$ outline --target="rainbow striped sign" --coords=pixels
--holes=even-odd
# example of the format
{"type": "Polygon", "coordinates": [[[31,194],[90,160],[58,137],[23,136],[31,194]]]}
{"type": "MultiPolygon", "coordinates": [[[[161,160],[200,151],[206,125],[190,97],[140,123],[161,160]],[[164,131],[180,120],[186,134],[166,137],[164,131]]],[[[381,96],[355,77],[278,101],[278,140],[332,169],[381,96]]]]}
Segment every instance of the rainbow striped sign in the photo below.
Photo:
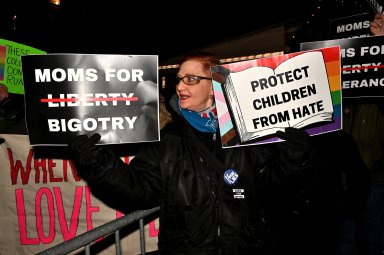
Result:
{"type": "Polygon", "coordinates": [[[213,84],[218,115],[219,120],[219,124],[222,142],[223,147],[229,147],[270,143],[280,141],[280,139],[271,135],[262,137],[246,142],[242,142],[239,136],[239,132],[236,128],[234,117],[234,113],[230,111],[230,107],[228,99],[228,94],[224,88],[224,84],[229,81],[227,79],[231,74],[243,71],[253,67],[267,67],[274,69],[288,60],[308,52],[321,52],[324,63],[321,63],[325,68],[329,89],[333,111],[331,121],[323,121],[303,127],[311,135],[316,135],[330,132],[342,129],[342,111],[340,53],[340,46],[334,46],[332,47],[324,48],[270,57],[222,65],[217,67],[212,67],[213,80],[213,84]]]}

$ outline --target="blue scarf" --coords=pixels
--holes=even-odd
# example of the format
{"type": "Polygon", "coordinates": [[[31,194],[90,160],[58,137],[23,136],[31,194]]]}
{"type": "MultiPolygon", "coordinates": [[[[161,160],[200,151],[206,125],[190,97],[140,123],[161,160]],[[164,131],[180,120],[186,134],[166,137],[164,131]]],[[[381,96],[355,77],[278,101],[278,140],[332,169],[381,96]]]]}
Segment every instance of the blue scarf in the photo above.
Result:
{"type": "Polygon", "coordinates": [[[179,106],[180,111],[184,117],[193,127],[202,132],[206,132],[215,133],[218,127],[218,121],[215,104],[207,109],[200,112],[196,112],[188,110],[183,109],[179,106]]]}

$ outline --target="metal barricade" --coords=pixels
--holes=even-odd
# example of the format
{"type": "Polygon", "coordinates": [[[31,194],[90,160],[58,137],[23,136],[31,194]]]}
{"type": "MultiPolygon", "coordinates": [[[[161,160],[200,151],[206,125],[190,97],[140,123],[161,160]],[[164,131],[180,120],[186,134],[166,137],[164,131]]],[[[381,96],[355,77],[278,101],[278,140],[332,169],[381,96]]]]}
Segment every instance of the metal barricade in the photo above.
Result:
{"type": "Polygon", "coordinates": [[[77,236],[72,239],[59,244],[36,254],[37,255],[64,255],[76,250],[82,247],[85,247],[85,255],[91,255],[90,248],[91,244],[99,238],[108,236],[113,233],[115,234],[115,241],[116,255],[121,255],[120,236],[120,232],[119,230],[127,226],[132,223],[139,221],[140,227],[140,239],[141,255],[146,254],[145,247],[144,222],[144,218],[158,211],[160,207],[158,207],[147,210],[141,210],[133,212],[122,217],[107,223],[96,228],[92,230],[77,236]]]}

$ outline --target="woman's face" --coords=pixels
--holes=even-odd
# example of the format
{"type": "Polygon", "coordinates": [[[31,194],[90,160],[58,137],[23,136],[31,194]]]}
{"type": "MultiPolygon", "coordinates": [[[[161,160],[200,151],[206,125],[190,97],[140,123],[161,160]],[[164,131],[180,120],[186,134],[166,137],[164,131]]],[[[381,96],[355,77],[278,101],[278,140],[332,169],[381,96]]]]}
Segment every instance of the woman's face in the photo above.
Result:
{"type": "MultiPolygon", "coordinates": [[[[213,95],[212,82],[210,79],[200,79],[199,83],[193,85],[189,85],[185,84],[182,80],[176,85],[176,92],[180,100],[180,107],[184,109],[193,111],[198,112],[202,111],[212,106],[213,101],[209,95],[213,95]]],[[[210,70],[205,70],[203,65],[199,61],[195,60],[188,60],[181,65],[179,71],[176,75],[180,78],[184,77],[188,75],[193,76],[197,76],[210,78],[211,76],[210,70]]]]}

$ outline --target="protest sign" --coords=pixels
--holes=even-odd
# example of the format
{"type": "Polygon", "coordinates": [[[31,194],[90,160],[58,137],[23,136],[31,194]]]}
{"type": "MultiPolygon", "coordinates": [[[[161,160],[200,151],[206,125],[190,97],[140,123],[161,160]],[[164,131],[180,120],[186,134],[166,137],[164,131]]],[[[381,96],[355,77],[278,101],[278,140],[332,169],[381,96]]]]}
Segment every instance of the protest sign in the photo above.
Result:
{"type": "Polygon", "coordinates": [[[334,19],[330,21],[330,38],[333,39],[351,38],[358,37],[364,37],[371,36],[370,25],[372,18],[372,13],[363,13],[361,14],[355,15],[334,19]]]}
{"type": "Polygon", "coordinates": [[[276,131],[282,130],[286,127],[306,128],[311,135],[324,133],[341,129],[340,68],[339,47],[331,47],[314,51],[300,52],[266,58],[223,65],[212,68],[213,83],[219,119],[219,124],[223,147],[258,144],[280,141],[274,135],[276,131]]]}
{"type": "MultiPolygon", "coordinates": [[[[87,183],[77,176],[73,161],[59,158],[36,158],[34,149],[30,147],[28,136],[24,135],[1,134],[0,137],[6,141],[0,145],[0,192],[2,196],[0,202],[0,228],[4,231],[0,231],[0,254],[15,254],[32,255],[69,240],[77,236],[111,221],[124,215],[121,212],[114,210],[98,199],[91,193],[87,183]]],[[[141,254],[139,224],[134,224],[133,231],[120,231],[121,243],[122,254],[132,255],[141,254]]],[[[157,218],[144,226],[145,246],[147,252],[157,250],[157,239],[159,224],[157,218]]],[[[92,245],[92,250],[101,247],[102,252],[96,254],[111,255],[116,254],[114,240],[101,239],[92,245]]],[[[128,164],[134,156],[124,156],[120,158],[128,164]]],[[[78,250],[69,254],[78,254],[82,251],[78,250]]],[[[83,246],[80,250],[84,250],[83,246]]]]}
{"type": "Polygon", "coordinates": [[[29,46],[6,40],[0,38],[0,83],[7,86],[10,93],[19,94],[24,94],[24,85],[22,77],[21,60],[21,56],[25,55],[34,54],[45,54],[46,52],[29,46]]]}
{"type": "Polygon", "coordinates": [[[22,56],[23,75],[25,86],[26,120],[31,146],[37,146],[49,145],[56,146],[67,145],[69,140],[76,135],[98,133],[102,136],[100,144],[134,143],[159,140],[159,96],[157,80],[158,74],[158,56],[121,55],[55,54],[22,56]]]}
{"type": "Polygon", "coordinates": [[[380,100],[384,95],[384,66],[383,62],[384,50],[384,36],[372,36],[370,37],[366,37],[343,39],[309,42],[301,43],[301,50],[308,50],[336,46],[340,46],[341,72],[342,95],[343,99],[352,100],[361,100],[368,101],[380,100]]]}

